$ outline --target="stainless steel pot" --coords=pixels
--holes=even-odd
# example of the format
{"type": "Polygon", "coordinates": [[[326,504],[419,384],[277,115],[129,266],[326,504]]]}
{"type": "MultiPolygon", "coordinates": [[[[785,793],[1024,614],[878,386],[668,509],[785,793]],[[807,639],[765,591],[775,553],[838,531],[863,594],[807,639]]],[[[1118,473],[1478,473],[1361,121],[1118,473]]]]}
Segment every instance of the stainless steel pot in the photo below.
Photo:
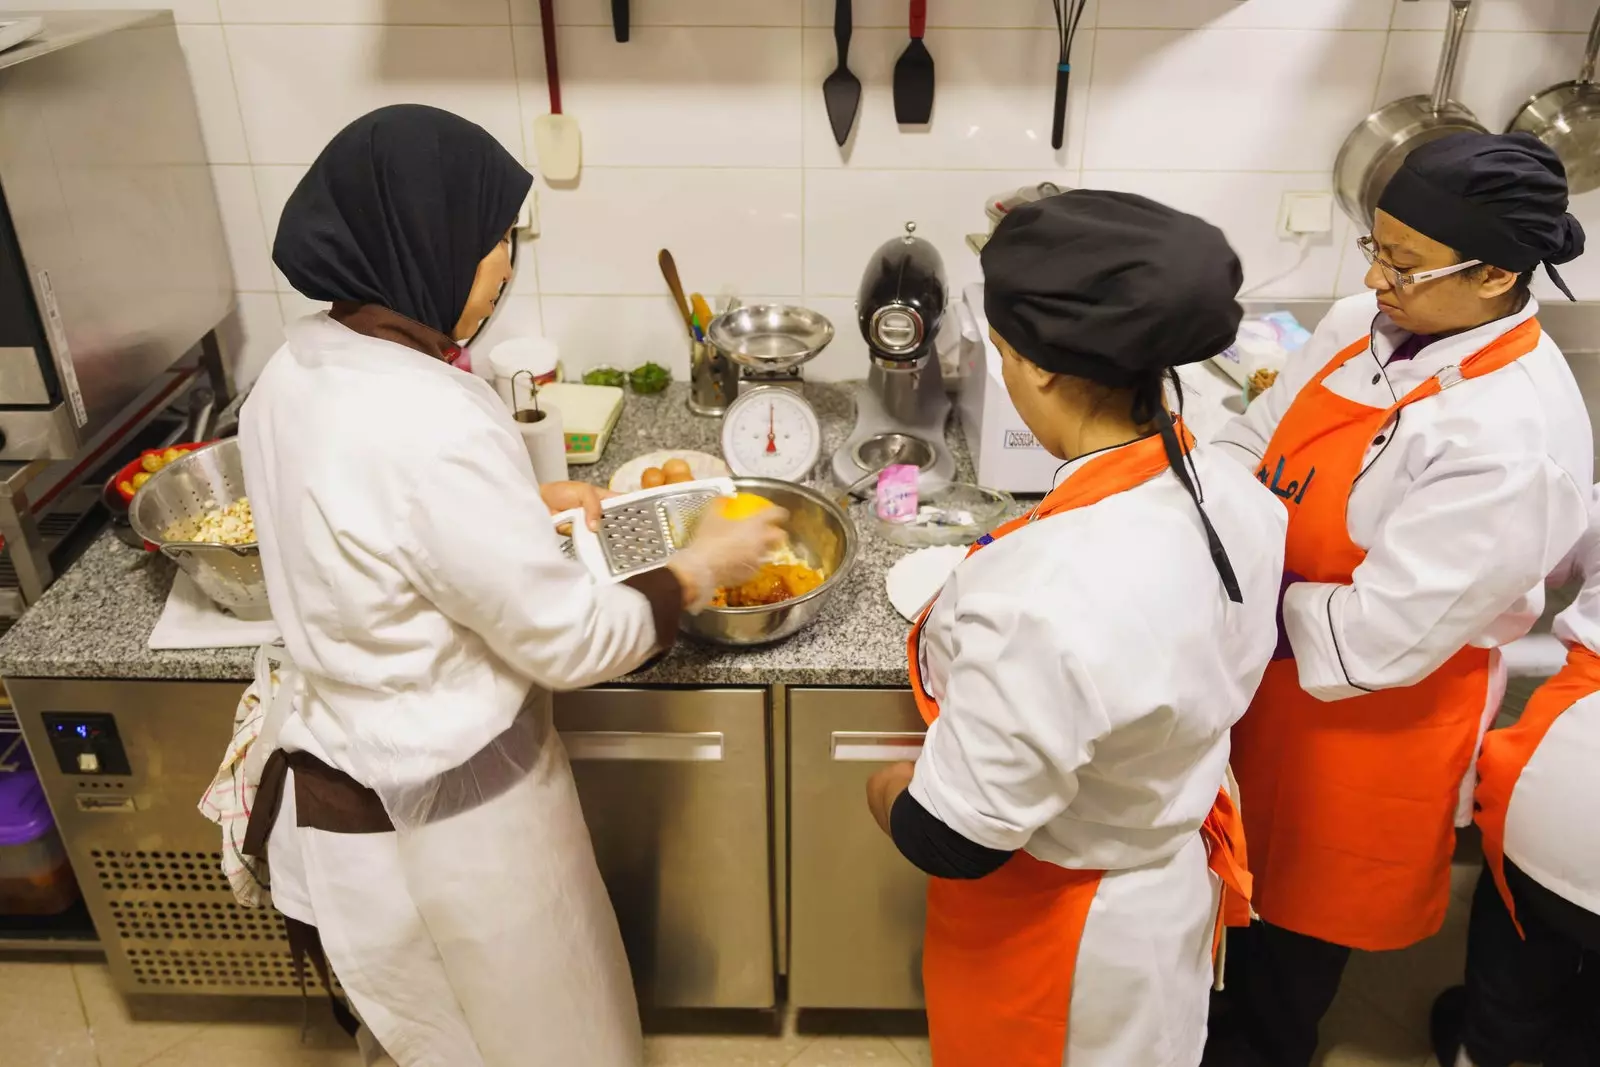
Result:
{"type": "Polygon", "coordinates": [[[829,599],[841,588],[856,559],[858,539],[856,530],[846,511],[821,492],[803,485],[767,479],[735,478],[737,489],[761,495],[790,512],[786,528],[794,552],[826,575],[821,586],[798,598],[771,605],[747,608],[708,608],[695,615],[683,615],[679,626],[684,632],[711,643],[739,647],[771,643],[790,636],[814,622],[829,599]]]}
{"type": "Polygon", "coordinates": [[[1469,109],[1449,98],[1471,0],[1451,0],[1444,43],[1432,95],[1401,98],[1374,112],[1352,131],[1342,146],[1334,166],[1334,190],[1345,213],[1360,225],[1370,228],[1382,192],[1406,158],[1417,147],[1447,135],[1460,132],[1488,132],[1469,109]]]}
{"type": "Polygon", "coordinates": [[[1570,193],[1577,196],[1600,187],[1600,87],[1595,84],[1597,59],[1600,55],[1600,9],[1598,9],[1590,31],[1585,59],[1577,79],[1554,86],[1530,98],[1509,125],[1507,132],[1531,132],[1558,154],[1565,166],[1570,193]]]}

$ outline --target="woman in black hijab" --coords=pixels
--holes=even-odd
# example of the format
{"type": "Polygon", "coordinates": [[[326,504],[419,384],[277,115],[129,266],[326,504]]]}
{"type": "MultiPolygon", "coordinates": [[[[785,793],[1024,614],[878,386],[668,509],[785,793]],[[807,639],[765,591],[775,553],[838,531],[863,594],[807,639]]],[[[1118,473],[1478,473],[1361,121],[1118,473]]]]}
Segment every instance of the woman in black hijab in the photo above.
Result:
{"type": "Polygon", "coordinates": [[[629,969],[552,716],[552,695],[623,676],[674,640],[679,612],[709,600],[716,586],[745,581],[780,536],[772,513],[739,522],[711,515],[666,566],[617,584],[599,583],[561,552],[551,512],[600,500],[592,486],[539,485],[510,414],[491,386],[454,366],[461,340],[481,327],[510,277],[510,228],[532,178],[485,130],[442,110],[401,105],[365,115],[335,137],[288,201],[274,247],[275,261],[300,292],[333,308],[294,323],[243,408],[239,441],[270,601],[288,655],[278,691],[293,699],[262,778],[244,852],[269,855],[273,904],[286,916],[297,953],[325,954],[365,1025],[398,1064],[479,1067],[635,1067],[643,1057],[629,969]]]}
{"type": "Polygon", "coordinates": [[[1382,194],[1371,234],[1360,239],[1369,292],[1338,302],[1266,392],[1217,437],[1283,501],[1289,520],[1275,659],[1233,740],[1260,921],[1229,952],[1237,971],[1213,1030],[1207,1064],[1307,1067],[1351,950],[1402,949],[1436,933],[1447,911],[1455,825],[1466,825],[1475,752],[1504,688],[1504,669],[1495,648],[1524,635],[1542,608],[1542,582],[1586,529],[1594,447],[1587,411],[1566,360],[1539,323],[1529,283],[1540,264],[1564,292],[1557,267],[1583,252],[1584,230],[1570,214],[1564,169],[1552,150],[1526,134],[1455,134],[1416,149],[1382,194]]]}

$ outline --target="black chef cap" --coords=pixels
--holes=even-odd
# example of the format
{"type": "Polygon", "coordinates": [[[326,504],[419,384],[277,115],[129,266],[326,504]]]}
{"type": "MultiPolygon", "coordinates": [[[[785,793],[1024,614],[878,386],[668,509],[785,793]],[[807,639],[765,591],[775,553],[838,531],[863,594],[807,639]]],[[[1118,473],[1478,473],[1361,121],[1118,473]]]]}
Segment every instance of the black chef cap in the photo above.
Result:
{"type": "Polygon", "coordinates": [[[1234,340],[1243,313],[1235,298],[1242,280],[1242,266],[1221,232],[1206,222],[1135,194],[1077,189],[1018,207],[1002,220],[981,255],[985,279],[985,311],[992,327],[1018,354],[1045,369],[1112,387],[1135,390],[1134,418],[1157,425],[1169,465],[1191,497],[1199,515],[1212,559],[1229,599],[1242,603],[1242,594],[1232,564],[1204,508],[1199,479],[1163,400],[1164,376],[1175,367],[1200,362],[1225,350],[1234,340]]]}
{"type": "Polygon", "coordinates": [[[1564,166],[1554,151],[1530,133],[1495,134],[1463,132],[1443,137],[1414,149],[1382,193],[1378,208],[1421,233],[1456,250],[1464,259],[1475,259],[1521,275],[1543,263],[1551,279],[1570,300],[1574,297],[1554,267],[1577,258],[1584,252],[1585,236],[1581,223],[1568,212],[1569,193],[1564,166]]]}
{"type": "Polygon", "coordinates": [[[1111,387],[1128,388],[1163,370],[1204,360],[1224,351],[1234,340],[1243,313],[1235,298],[1242,281],[1242,266],[1221,231],[1204,221],[1138,195],[1110,191],[1073,190],[1018,207],[1003,219],[982,251],[986,315],[996,331],[1020,355],[1048,370],[1083,378],[1111,387]]]}

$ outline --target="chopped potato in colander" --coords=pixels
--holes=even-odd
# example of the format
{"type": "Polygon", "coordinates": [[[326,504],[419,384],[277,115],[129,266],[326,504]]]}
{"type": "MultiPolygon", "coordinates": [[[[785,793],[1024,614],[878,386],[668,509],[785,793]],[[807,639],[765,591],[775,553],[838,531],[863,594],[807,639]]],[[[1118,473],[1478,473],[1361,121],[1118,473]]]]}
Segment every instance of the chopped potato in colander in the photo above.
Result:
{"type": "Polygon", "coordinates": [[[256,539],[252,510],[248,498],[243,497],[226,506],[211,509],[202,515],[191,534],[182,539],[203,543],[223,545],[242,545],[255,543],[256,539]]]}

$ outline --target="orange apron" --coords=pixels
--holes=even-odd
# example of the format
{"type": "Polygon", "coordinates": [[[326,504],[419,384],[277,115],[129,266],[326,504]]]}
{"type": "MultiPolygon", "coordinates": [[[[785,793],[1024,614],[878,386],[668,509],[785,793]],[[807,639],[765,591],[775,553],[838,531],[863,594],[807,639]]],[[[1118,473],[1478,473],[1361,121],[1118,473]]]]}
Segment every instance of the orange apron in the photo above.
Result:
{"type": "Polygon", "coordinates": [[[1571,646],[1566,665],[1533,694],[1519,720],[1508,728],[1490,731],[1485,737],[1478,764],[1479,782],[1475,796],[1475,820],[1480,828],[1486,863],[1520,934],[1522,930],[1504,874],[1504,846],[1506,822],[1512,795],[1521,774],[1557,719],[1577,702],[1600,691],[1600,658],[1583,646],[1571,646]]]}
{"type": "MultiPolygon", "coordinates": [[[[1400,949],[1431,935],[1441,926],[1449,900],[1449,869],[1461,782],[1472,764],[1490,679],[1488,650],[1465,647],[1417,684],[1324,703],[1301,690],[1294,660],[1272,662],[1247,714],[1233,730],[1233,765],[1246,805],[1245,825],[1251,847],[1257,913],[1273,925],[1343,946],[1372,950],[1400,949]]],[[[1442,377],[1451,384],[1494,372],[1533,350],[1540,338],[1539,322],[1530,319],[1386,408],[1370,407],[1337,395],[1323,384],[1330,374],[1368,350],[1369,339],[1356,342],[1337,354],[1295,398],[1270,441],[1258,478],[1282,499],[1289,513],[1285,569],[1316,583],[1348,584],[1367,552],[1351,541],[1347,523],[1347,503],[1369,445],[1398,409],[1440,393],[1442,377]]]]}
{"type": "MultiPolygon", "coordinates": [[[[932,1052],[938,1067],[1060,1067],[1067,1042],[1070,1002],[1080,940],[1104,870],[1066,869],[1019,851],[994,874],[975,880],[930,879],[923,967],[932,1052]]],[[[1160,438],[1148,438],[1090,461],[1042,501],[1030,515],[1006,523],[974,545],[969,554],[1037,519],[1089,505],[1147,482],[1169,468],[1160,438]]],[[[1221,792],[1203,828],[1211,868],[1224,882],[1224,911],[1230,926],[1249,923],[1249,875],[1245,867],[1243,828],[1232,800],[1221,792]]],[[[931,725],[940,709],[923,685],[919,659],[920,635],[933,606],[931,602],[915,623],[907,644],[912,690],[923,719],[931,725]]],[[[1185,447],[1192,447],[1193,438],[1179,425],[1185,447]]],[[[1219,915],[1215,944],[1220,941],[1223,916],[1219,915]]]]}

